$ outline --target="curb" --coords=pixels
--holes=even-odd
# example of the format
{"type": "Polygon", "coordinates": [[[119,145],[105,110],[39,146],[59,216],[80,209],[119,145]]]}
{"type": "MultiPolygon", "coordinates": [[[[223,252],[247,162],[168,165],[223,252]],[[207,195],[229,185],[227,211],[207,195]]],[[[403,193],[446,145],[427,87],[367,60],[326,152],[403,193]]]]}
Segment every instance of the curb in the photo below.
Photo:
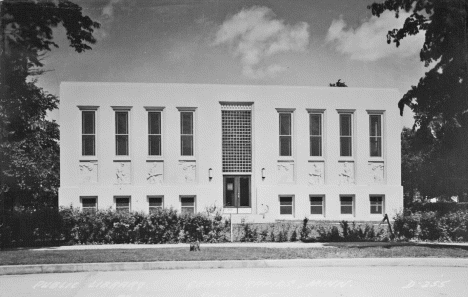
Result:
{"type": "Polygon", "coordinates": [[[459,267],[468,268],[468,259],[446,258],[366,258],[340,259],[332,258],[330,259],[303,259],[269,260],[247,260],[211,261],[170,261],[146,262],[95,263],[61,264],[27,265],[16,265],[0,266],[0,275],[40,274],[45,273],[62,273],[83,272],[106,271],[155,270],[176,269],[215,269],[223,268],[227,269],[232,268],[273,268],[296,267],[343,267],[402,266],[406,267],[410,266],[431,267],[459,267]]]}

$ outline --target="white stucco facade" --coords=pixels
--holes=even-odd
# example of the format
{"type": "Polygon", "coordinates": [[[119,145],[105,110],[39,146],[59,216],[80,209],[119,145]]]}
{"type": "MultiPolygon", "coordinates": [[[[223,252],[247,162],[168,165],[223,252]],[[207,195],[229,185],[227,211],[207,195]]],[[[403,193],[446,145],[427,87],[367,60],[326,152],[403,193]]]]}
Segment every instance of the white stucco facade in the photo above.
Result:
{"type": "MultiPolygon", "coordinates": [[[[391,217],[403,207],[403,192],[401,184],[400,121],[397,105],[399,93],[391,89],[375,89],[315,87],[215,85],[64,82],[60,88],[61,178],[59,205],[82,207],[83,198],[94,198],[98,209],[116,208],[117,198],[128,198],[130,210],[148,212],[151,198],[157,197],[164,207],[173,207],[180,210],[184,201],[197,212],[204,211],[206,206],[216,205],[223,208],[224,213],[233,213],[255,222],[269,222],[280,219],[300,220],[306,217],[315,220],[377,221],[386,213],[391,217]],[[223,150],[223,137],[230,127],[223,120],[223,111],[245,110],[251,125],[241,130],[250,135],[242,146],[237,145],[237,149],[245,149],[251,156],[242,172],[223,172],[223,158],[229,145],[227,139],[223,150]],[[193,142],[186,157],[181,154],[181,115],[190,112],[192,128],[189,133],[193,142]],[[124,137],[129,145],[123,155],[117,155],[116,142],[116,113],[124,114],[127,126],[124,137]],[[155,156],[149,153],[149,123],[149,113],[158,113],[158,136],[160,148],[155,156]],[[320,154],[311,153],[311,114],[322,122],[319,128],[320,154]],[[378,124],[380,156],[370,156],[371,114],[378,124]],[[284,156],[280,156],[280,123],[280,114],[285,114],[286,140],[284,156]],[[85,133],[92,141],[95,149],[83,156],[85,133]],[[340,131],[342,113],[348,116],[350,133],[340,131]],[[83,114],[86,110],[93,119],[86,132],[83,127],[83,114]],[[342,156],[344,137],[350,144],[350,156],[342,156]],[[371,197],[379,197],[371,212],[371,197]],[[225,195],[237,195],[228,204],[225,195]],[[193,198],[193,205],[183,198],[193,198]],[[236,177],[245,178],[241,183],[236,177]]],[[[229,125],[236,120],[233,116],[229,125]]]]}

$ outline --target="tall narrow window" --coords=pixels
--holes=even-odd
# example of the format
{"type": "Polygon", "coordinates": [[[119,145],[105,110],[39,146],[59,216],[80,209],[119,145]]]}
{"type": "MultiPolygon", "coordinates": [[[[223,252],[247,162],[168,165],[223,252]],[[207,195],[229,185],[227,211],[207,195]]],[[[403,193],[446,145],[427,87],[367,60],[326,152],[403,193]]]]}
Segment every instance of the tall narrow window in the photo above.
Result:
{"type": "Polygon", "coordinates": [[[293,197],[289,196],[285,197],[279,197],[280,201],[280,214],[283,215],[293,215],[293,197]]]}
{"type": "Polygon", "coordinates": [[[147,153],[151,156],[160,156],[161,154],[161,112],[149,112],[148,115],[148,135],[149,153],[147,153]]]}
{"type": "Polygon", "coordinates": [[[119,111],[115,113],[115,117],[116,123],[115,125],[116,129],[116,155],[119,156],[125,156],[129,155],[129,145],[128,112],[125,112],[119,111]]]}
{"type": "Polygon", "coordinates": [[[184,156],[192,156],[194,155],[193,148],[193,133],[194,135],[193,128],[193,112],[182,112],[180,113],[181,119],[181,155],[184,156]]]}
{"type": "Polygon", "coordinates": [[[82,111],[82,156],[96,156],[95,142],[96,144],[96,135],[95,131],[96,127],[95,120],[95,111],[82,111]]]}
{"type": "Polygon", "coordinates": [[[310,143],[310,156],[322,156],[322,114],[309,114],[309,121],[310,127],[309,125],[310,143]]]}
{"type": "Polygon", "coordinates": [[[353,197],[351,196],[344,196],[340,197],[341,210],[341,214],[350,214],[352,215],[354,210],[353,201],[353,197]]]}
{"type": "Polygon", "coordinates": [[[340,114],[340,156],[352,156],[352,115],[350,114],[340,114]]]}
{"type": "Polygon", "coordinates": [[[280,156],[292,156],[292,114],[290,113],[279,113],[279,150],[280,156]]]}
{"type": "Polygon", "coordinates": [[[382,157],[382,116],[380,115],[370,115],[369,117],[370,133],[370,156],[373,157],[382,157]]]}
{"type": "Polygon", "coordinates": [[[115,198],[116,204],[116,211],[119,213],[126,213],[130,212],[130,197],[117,197],[119,198],[115,198]]]}

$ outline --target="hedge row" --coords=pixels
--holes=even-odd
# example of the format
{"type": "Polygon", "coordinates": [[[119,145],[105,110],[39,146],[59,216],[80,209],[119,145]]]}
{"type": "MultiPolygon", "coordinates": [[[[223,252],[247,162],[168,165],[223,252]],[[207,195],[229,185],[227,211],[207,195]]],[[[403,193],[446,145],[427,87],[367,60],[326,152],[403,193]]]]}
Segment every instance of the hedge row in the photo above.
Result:
{"type": "Polygon", "coordinates": [[[78,209],[68,208],[62,208],[59,210],[55,209],[27,210],[23,209],[8,212],[5,217],[5,223],[0,229],[0,240],[4,246],[27,246],[63,244],[91,244],[146,243],[150,244],[188,242],[195,240],[199,240],[203,242],[220,242],[227,241],[226,235],[230,228],[230,220],[224,220],[219,213],[212,216],[205,214],[187,215],[179,214],[173,209],[162,209],[150,214],[145,214],[136,212],[128,213],[120,213],[110,210],[100,210],[94,213],[83,212],[78,209]]]}
{"type": "Polygon", "coordinates": [[[468,211],[459,211],[446,213],[442,211],[433,212],[435,211],[423,212],[419,211],[414,213],[408,212],[398,214],[394,219],[394,227],[397,238],[406,240],[410,240],[414,239],[419,240],[444,241],[455,242],[468,241],[468,211]]]}
{"type": "MultiPolygon", "coordinates": [[[[105,244],[134,243],[143,244],[184,243],[196,240],[203,242],[223,242],[230,241],[230,220],[222,217],[219,213],[179,214],[173,209],[162,209],[152,214],[134,213],[117,213],[111,210],[100,210],[95,213],[82,212],[78,209],[68,208],[55,209],[48,208],[38,210],[18,209],[6,213],[2,220],[3,224],[0,228],[0,242],[3,247],[38,246],[64,244],[105,244]]],[[[339,227],[328,224],[311,224],[305,218],[303,224],[278,222],[273,224],[242,224],[233,226],[233,241],[250,242],[273,242],[296,241],[301,240],[306,242],[321,241],[377,241],[388,240],[385,227],[375,228],[370,225],[350,225],[344,220],[339,227]]]]}

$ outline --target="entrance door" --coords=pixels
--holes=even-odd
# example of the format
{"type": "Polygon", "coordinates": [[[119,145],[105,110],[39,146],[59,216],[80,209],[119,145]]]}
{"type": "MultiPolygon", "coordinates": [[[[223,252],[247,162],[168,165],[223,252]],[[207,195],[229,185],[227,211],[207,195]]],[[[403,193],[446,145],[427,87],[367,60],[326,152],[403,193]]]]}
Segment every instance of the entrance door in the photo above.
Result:
{"type": "Polygon", "coordinates": [[[224,176],[224,208],[250,208],[250,176],[224,176]]]}

